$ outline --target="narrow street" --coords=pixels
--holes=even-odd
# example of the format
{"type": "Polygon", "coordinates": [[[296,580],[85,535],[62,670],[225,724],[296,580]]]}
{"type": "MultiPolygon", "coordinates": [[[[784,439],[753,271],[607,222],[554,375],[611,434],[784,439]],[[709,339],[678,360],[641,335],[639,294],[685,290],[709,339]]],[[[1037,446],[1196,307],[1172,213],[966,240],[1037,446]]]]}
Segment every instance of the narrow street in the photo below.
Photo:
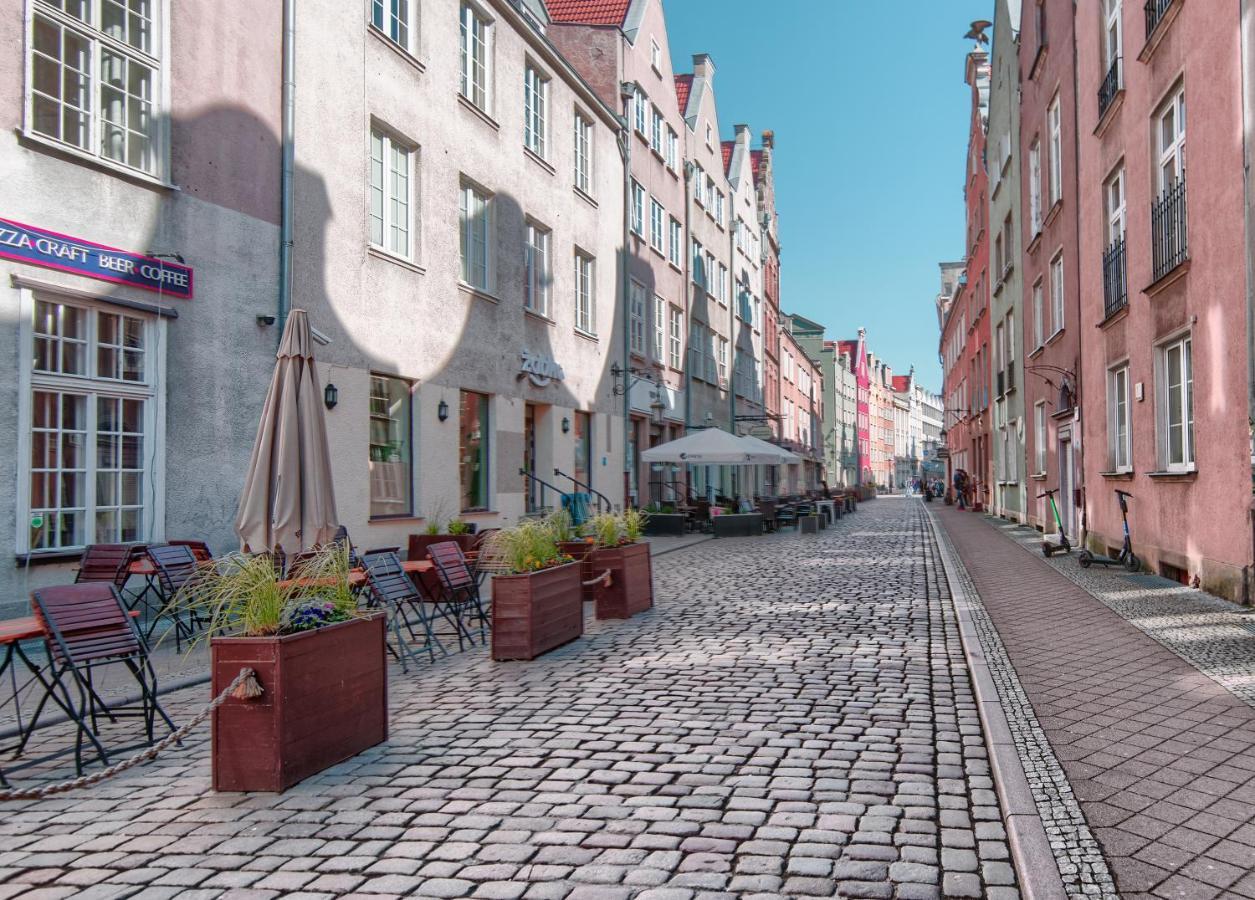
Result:
{"type": "MultiPolygon", "coordinates": [[[[393,680],[390,741],[280,796],[215,794],[208,789],[207,728],[183,749],[79,794],[9,807],[0,828],[0,895],[59,896],[220,896],[334,895],[347,892],[448,897],[676,898],[705,896],[1016,897],[1016,882],[962,648],[922,503],[885,497],[816,536],[707,541],[657,559],[657,609],[628,622],[592,623],[585,638],[529,664],[493,664],[479,650],[393,680]]],[[[202,701],[202,690],[181,692],[169,706],[176,719],[186,718],[202,701]]]]}

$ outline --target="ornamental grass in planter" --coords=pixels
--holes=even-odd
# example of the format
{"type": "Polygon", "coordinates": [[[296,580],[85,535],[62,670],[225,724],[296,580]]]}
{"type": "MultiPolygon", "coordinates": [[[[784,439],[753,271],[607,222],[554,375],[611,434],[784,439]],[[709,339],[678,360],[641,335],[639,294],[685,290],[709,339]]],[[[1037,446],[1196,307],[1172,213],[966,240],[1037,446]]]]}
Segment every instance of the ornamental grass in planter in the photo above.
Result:
{"type": "Polygon", "coordinates": [[[217,696],[245,666],[254,670],[262,690],[259,696],[229,698],[213,712],[212,724],[212,787],[222,791],[282,791],[316,773],[387,739],[385,628],[383,614],[361,614],[350,586],[348,548],[337,544],[302,562],[299,580],[285,581],[269,556],[228,555],[197,575],[177,596],[176,605],[207,623],[204,634],[211,646],[212,695],[217,696]]]}
{"type": "Polygon", "coordinates": [[[589,528],[597,546],[589,555],[593,577],[609,571],[609,579],[595,585],[595,616],[600,619],[612,618],[623,619],[651,608],[653,604],[652,565],[649,544],[640,540],[647,523],[647,514],[639,510],[629,509],[620,514],[603,514],[590,519],[589,528]]]}
{"type": "Polygon", "coordinates": [[[593,576],[589,554],[594,548],[593,538],[583,536],[573,525],[569,511],[562,509],[555,511],[545,518],[545,522],[551,530],[560,552],[571,557],[580,564],[582,587],[582,597],[585,602],[591,602],[595,599],[594,586],[591,582],[593,576]]]}
{"type": "Polygon", "coordinates": [[[551,524],[544,521],[529,521],[495,532],[481,545],[480,569],[494,573],[492,588],[492,655],[495,660],[529,660],[581,636],[583,632],[583,610],[580,567],[573,558],[560,550],[551,524]]]}

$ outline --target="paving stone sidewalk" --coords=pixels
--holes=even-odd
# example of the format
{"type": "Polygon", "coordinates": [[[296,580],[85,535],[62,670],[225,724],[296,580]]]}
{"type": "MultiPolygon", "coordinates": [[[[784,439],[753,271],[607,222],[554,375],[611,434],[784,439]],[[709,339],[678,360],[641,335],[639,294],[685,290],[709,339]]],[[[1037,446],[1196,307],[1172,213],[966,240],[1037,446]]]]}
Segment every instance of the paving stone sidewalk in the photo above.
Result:
{"type": "MultiPolygon", "coordinates": [[[[6,806],[0,819],[0,896],[305,897],[342,895],[511,898],[868,897],[1019,897],[953,610],[938,570],[931,533],[919,502],[886,499],[868,503],[822,534],[710,541],[667,554],[656,562],[657,608],[629,622],[591,623],[586,637],[533,663],[494,664],[481,651],[464,653],[409,677],[393,673],[391,740],[280,795],[213,794],[208,788],[206,735],[149,765],[76,795],[6,806]]],[[[172,695],[171,711],[184,718],[205,699],[201,690],[172,695]]],[[[44,743],[68,738],[62,729],[41,735],[44,743]]]]}
{"type": "Polygon", "coordinates": [[[1041,725],[1125,898],[1176,898],[1255,897],[1255,710],[1172,650],[1060,572],[1043,558],[1030,554],[978,515],[944,508],[937,515],[958,552],[1001,639],[1032,710],[1041,725]]]}

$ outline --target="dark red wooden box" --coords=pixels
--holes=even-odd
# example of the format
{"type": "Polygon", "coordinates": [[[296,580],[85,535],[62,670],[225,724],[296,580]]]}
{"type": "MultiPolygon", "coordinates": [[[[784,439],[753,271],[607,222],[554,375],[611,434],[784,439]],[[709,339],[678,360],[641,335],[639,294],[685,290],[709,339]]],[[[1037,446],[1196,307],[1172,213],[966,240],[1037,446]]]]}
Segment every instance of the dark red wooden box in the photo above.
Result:
{"type": "Polygon", "coordinates": [[[609,586],[600,582],[595,588],[595,614],[598,619],[623,619],[653,607],[652,567],[649,543],[639,542],[618,547],[597,549],[590,554],[593,578],[608,570],[611,574],[609,586]]]}
{"type": "Polygon", "coordinates": [[[281,791],[322,770],[385,740],[388,732],[385,620],[381,614],[279,637],[221,637],[212,639],[212,693],[216,697],[245,666],[255,670],[265,693],[251,701],[229,698],[214,711],[212,722],[212,766],[215,791],[281,791]]]}
{"type": "Polygon", "coordinates": [[[592,572],[590,555],[595,546],[591,542],[582,541],[564,541],[558,543],[558,547],[561,552],[570,556],[581,563],[582,596],[584,601],[591,601],[595,600],[594,587],[590,582],[593,576],[592,572]]]}
{"type": "Polygon", "coordinates": [[[583,606],[579,563],[571,563],[527,574],[494,576],[492,583],[492,655],[495,660],[529,660],[579,637],[583,632],[583,606]]]}

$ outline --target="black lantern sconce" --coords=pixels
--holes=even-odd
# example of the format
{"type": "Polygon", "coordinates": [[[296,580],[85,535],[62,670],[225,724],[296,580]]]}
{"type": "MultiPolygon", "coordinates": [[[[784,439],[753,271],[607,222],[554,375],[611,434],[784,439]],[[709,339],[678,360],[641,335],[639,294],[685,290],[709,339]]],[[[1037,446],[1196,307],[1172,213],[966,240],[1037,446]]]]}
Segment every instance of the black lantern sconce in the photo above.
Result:
{"type": "Polygon", "coordinates": [[[440,422],[444,422],[448,419],[449,413],[449,407],[446,401],[442,399],[439,401],[437,409],[437,415],[440,422]]]}
{"type": "Polygon", "coordinates": [[[570,421],[568,417],[563,417],[561,424],[561,429],[564,434],[569,433],[570,429],[570,421]]]}
{"type": "Polygon", "coordinates": [[[338,403],[338,389],[334,384],[329,382],[326,386],[324,392],[324,402],[326,409],[330,410],[335,408],[338,403]]]}

